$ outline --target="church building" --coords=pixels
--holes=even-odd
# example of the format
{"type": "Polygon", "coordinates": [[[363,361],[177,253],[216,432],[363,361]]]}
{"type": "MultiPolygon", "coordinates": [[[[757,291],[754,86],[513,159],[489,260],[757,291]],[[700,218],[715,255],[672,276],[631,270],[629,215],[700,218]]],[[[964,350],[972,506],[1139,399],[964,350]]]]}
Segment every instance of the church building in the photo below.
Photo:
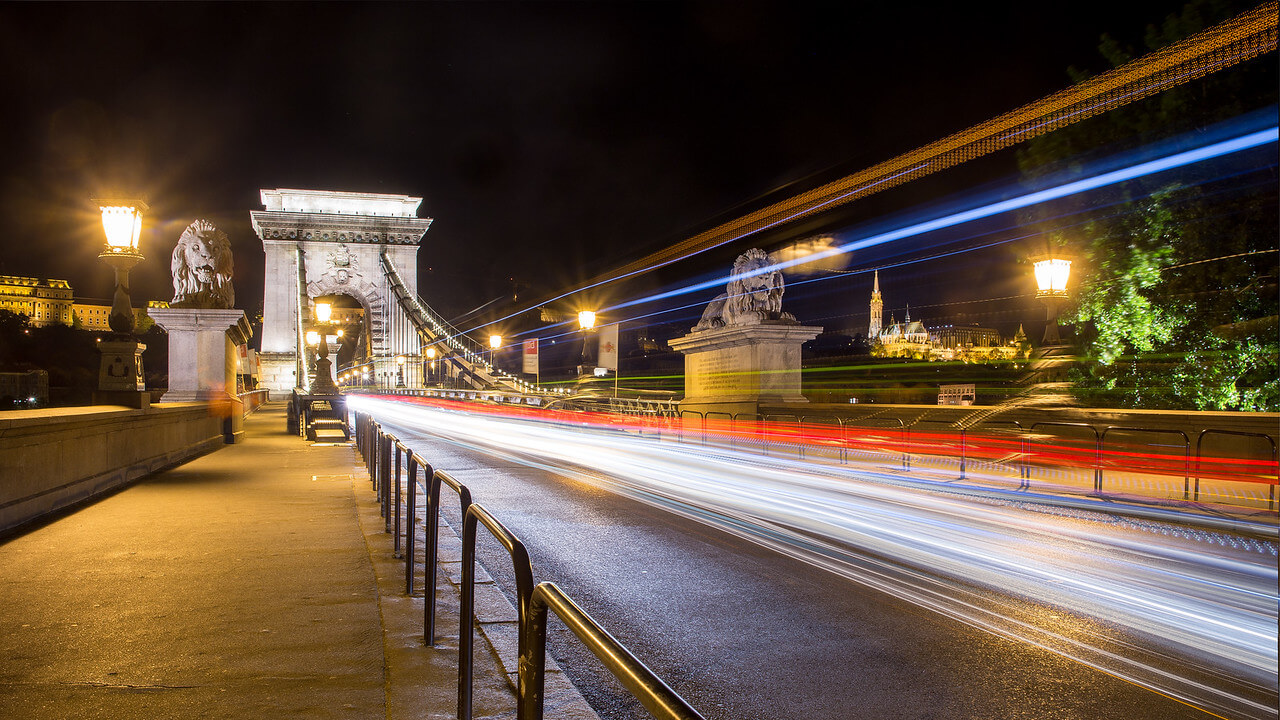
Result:
{"type": "Polygon", "coordinates": [[[876,270],[870,302],[870,320],[867,337],[874,355],[886,357],[911,357],[927,360],[965,360],[1012,359],[1020,355],[1019,348],[1025,344],[1025,336],[1019,328],[1019,338],[1006,343],[996,329],[973,326],[946,326],[929,329],[920,321],[911,321],[909,303],[903,322],[898,322],[891,316],[888,325],[883,324],[883,299],[876,270]]]}

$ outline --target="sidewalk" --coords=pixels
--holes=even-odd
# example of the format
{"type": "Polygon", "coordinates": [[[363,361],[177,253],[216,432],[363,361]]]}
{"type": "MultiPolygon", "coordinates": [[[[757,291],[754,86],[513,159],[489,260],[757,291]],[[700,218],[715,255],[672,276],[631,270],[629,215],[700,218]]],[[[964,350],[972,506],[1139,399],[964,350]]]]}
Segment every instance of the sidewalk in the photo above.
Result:
{"type": "MultiPolygon", "coordinates": [[[[0,544],[0,717],[60,720],[64,718],[359,718],[456,717],[458,595],[447,571],[440,573],[436,649],[422,644],[422,598],[403,595],[403,563],[395,559],[374,496],[352,445],[312,445],[285,432],[284,405],[271,403],[246,420],[246,440],[144,480],[131,487],[0,544]]],[[[475,661],[475,717],[514,717],[514,685],[488,642],[478,637],[475,661]]]]}

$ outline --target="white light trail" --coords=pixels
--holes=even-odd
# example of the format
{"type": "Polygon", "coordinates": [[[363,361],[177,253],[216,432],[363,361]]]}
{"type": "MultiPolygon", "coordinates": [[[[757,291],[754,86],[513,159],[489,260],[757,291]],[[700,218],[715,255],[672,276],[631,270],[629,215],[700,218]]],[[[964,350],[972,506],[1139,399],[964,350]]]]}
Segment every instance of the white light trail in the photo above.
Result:
{"type": "Polygon", "coordinates": [[[1275,717],[1277,658],[1277,573],[1275,543],[1257,543],[1253,549],[1230,550],[1224,545],[1177,540],[1127,524],[1058,516],[1014,503],[924,491],[864,467],[827,465],[675,443],[632,433],[352,397],[350,407],[372,413],[382,422],[416,430],[574,477],[721,528],[979,628],[1042,647],[1211,711],[1251,717],[1275,717]],[[1006,602],[999,597],[1006,593],[1022,601],[1006,602]],[[1194,665],[1208,672],[1183,672],[1194,665]]]}

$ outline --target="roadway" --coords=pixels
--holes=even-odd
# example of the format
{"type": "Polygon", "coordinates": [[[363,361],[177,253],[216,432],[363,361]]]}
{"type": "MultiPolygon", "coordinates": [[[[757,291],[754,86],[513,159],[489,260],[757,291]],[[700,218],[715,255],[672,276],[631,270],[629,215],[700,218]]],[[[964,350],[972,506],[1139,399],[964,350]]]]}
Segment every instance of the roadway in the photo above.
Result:
{"type": "MultiPolygon", "coordinates": [[[[538,580],[554,580],[708,718],[1205,718],[1198,706],[1227,717],[1275,717],[1276,544],[1262,533],[1198,525],[1193,517],[1124,518],[1019,499],[959,493],[936,484],[908,483],[872,463],[839,470],[706,448],[681,448],[625,433],[539,424],[353,398],[438,469],[449,471],[529,547],[538,580]]],[[[638,706],[563,635],[551,641],[552,653],[603,717],[644,717],[638,706]]],[[[504,553],[491,548],[480,553],[487,570],[511,589],[504,553]]]]}

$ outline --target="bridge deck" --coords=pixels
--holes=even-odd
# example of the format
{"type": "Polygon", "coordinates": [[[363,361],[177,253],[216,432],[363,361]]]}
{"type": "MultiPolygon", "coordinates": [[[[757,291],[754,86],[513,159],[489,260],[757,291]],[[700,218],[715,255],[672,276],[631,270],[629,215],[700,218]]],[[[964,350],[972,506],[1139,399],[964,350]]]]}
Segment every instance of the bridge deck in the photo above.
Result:
{"type": "MultiPolygon", "coordinates": [[[[313,446],[285,432],[284,405],[272,404],[246,419],[247,440],[151,477],[119,493],[0,543],[0,717],[46,718],[171,717],[453,717],[456,708],[457,592],[441,572],[437,650],[422,647],[422,599],[403,596],[403,566],[393,558],[373,494],[351,446],[313,446]]],[[[509,683],[488,652],[476,652],[476,717],[507,713],[515,706],[509,683]]]]}

